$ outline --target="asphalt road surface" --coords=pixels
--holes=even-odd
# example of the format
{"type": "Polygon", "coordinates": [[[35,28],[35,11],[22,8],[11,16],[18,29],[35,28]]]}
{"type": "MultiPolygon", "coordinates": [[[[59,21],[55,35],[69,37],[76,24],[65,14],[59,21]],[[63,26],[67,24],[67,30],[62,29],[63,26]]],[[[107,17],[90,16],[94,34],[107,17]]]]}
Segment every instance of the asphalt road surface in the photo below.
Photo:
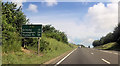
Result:
{"type": "Polygon", "coordinates": [[[56,63],[57,65],[62,64],[118,64],[118,52],[116,51],[112,51],[100,50],[88,48],[78,48],[74,50],[62,59],[58,62],[56,63]]]}

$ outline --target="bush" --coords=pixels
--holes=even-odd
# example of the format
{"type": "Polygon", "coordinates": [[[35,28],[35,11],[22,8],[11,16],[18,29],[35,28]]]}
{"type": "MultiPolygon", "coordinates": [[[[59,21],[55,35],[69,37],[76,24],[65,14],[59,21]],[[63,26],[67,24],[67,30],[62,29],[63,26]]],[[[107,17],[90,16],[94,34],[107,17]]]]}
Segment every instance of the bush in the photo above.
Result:
{"type": "Polygon", "coordinates": [[[50,43],[45,40],[45,39],[41,39],[40,44],[40,49],[41,53],[43,50],[47,50],[47,48],[49,44],[50,43]]]}
{"type": "Polygon", "coordinates": [[[19,51],[21,50],[21,40],[18,35],[17,33],[9,32],[5,33],[3,33],[2,46],[3,52],[7,52],[6,53],[8,52],[19,51]]]}

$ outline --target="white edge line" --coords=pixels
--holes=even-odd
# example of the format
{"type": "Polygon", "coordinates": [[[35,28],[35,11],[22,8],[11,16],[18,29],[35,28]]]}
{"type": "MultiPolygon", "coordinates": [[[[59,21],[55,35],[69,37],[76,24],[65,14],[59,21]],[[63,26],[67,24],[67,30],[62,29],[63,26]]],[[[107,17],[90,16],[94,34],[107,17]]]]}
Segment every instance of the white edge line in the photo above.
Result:
{"type": "Polygon", "coordinates": [[[54,65],[55,66],[59,65],[61,62],[65,60],[68,56],[74,52],[77,48],[75,49],[66,56],[61,60],[54,65]]]}
{"type": "Polygon", "coordinates": [[[110,62],[106,61],[108,60],[103,59],[102,60],[108,64],[110,64],[110,62]]]}

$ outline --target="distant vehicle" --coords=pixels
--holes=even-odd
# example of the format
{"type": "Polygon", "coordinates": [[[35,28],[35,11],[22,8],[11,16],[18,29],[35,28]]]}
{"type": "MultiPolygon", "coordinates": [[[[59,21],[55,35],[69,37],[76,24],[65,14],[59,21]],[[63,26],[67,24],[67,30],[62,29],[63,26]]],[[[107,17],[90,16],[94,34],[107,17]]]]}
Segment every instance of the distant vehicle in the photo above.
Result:
{"type": "Polygon", "coordinates": [[[80,46],[78,46],[78,48],[83,48],[80,46]]]}
{"type": "Polygon", "coordinates": [[[87,47],[90,48],[90,46],[87,47]]]}

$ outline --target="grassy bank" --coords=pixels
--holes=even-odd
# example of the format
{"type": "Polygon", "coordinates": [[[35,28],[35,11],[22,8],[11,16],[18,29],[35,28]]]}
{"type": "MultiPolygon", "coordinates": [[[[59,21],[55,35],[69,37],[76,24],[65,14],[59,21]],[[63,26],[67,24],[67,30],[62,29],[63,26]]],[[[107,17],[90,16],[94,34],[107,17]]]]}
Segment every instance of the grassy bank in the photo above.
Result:
{"type": "Polygon", "coordinates": [[[119,52],[120,49],[119,44],[115,42],[110,42],[112,43],[108,43],[100,46],[94,47],[97,49],[110,50],[118,50],[119,52]]]}
{"type": "Polygon", "coordinates": [[[45,62],[50,60],[51,59],[56,57],[64,53],[65,52],[73,49],[77,47],[76,46],[71,44],[66,44],[62,42],[60,42],[54,39],[50,38],[43,37],[42,39],[43,39],[49,43],[49,44],[46,49],[47,50],[45,50],[42,52],[40,52],[40,55],[37,55],[35,52],[37,51],[33,50],[32,49],[33,52],[26,53],[22,51],[16,52],[11,53],[3,54],[2,58],[4,58],[2,60],[3,64],[41,64],[45,62]]]}

